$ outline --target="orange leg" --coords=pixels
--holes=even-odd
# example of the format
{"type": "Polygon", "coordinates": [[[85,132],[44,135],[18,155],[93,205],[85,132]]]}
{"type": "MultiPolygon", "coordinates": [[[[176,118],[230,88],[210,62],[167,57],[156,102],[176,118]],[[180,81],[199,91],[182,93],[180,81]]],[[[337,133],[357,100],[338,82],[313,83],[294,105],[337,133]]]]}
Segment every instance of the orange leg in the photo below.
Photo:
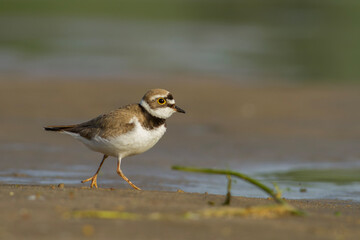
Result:
{"type": "Polygon", "coordinates": [[[140,188],[135,185],[125,176],[121,170],[120,166],[121,164],[121,159],[119,156],[117,164],[117,173],[131,186],[135,189],[137,190],[141,190],[140,188]]]}
{"type": "Polygon", "coordinates": [[[81,181],[83,183],[87,182],[91,180],[91,184],[90,187],[93,188],[93,187],[98,188],[97,183],[97,176],[105,160],[108,156],[109,155],[104,155],[102,160],[95,174],[93,174],[95,175],[85,180],[81,181]]]}

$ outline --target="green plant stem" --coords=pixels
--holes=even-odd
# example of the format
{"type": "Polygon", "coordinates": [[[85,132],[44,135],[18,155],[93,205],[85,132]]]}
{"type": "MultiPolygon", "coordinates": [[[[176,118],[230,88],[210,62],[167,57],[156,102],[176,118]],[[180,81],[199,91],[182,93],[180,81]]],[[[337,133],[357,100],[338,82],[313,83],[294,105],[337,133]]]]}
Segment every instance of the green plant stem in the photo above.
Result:
{"type": "Polygon", "coordinates": [[[246,181],[254,185],[262,190],[272,197],[277,203],[287,205],[286,201],[280,197],[271,189],[265,185],[258,181],[244,174],[237,172],[229,170],[214,169],[206,168],[196,168],[192,167],[176,166],[172,166],[172,169],[175,170],[191,172],[195,172],[211,174],[229,175],[237,177],[246,181]]]}
{"type": "Polygon", "coordinates": [[[231,197],[231,190],[232,182],[231,175],[227,175],[228,182],[227,187],[227,192],[225,200],[223,204],[221,204],[225,206],[230,205],[231,197]]]}

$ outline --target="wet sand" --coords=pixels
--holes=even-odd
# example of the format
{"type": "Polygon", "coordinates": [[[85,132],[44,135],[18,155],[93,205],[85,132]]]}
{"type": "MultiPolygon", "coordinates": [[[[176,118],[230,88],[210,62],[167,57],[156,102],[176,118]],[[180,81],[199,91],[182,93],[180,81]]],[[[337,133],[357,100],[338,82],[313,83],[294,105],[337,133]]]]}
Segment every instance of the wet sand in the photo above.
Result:
{"type": "MultiPolygon", "coordinates": [[[[348,201],[324,200],[296,200],[290,201],[293,205],[307,212],[307,216],[283,216],[269,219],[265,218],[243,217],[217,217],[194,219],[185,217],[187,212],[194,212],[206,209],[213,209],[220,206],[224,200],[224,196],[205,194],[130,190],[118,189],[84,189],[65,186],[62,190],[57,187],[41,186],[1,185],[0,190],[1,201],[0,234],[0,239],[130,239],[285,239],[335,239],[358,239],[360,232],[360,204],[348,201]],[[108,219],[97,216],[82,216],[68,214],[73,212],[106,211],[124,212],[127,214],[108,219]],[[134,214],[141,217],[133,218],[134,214]]],[[[271,204],[272,200],[232,197],[231,207],[246,207],[271,204]]]]}

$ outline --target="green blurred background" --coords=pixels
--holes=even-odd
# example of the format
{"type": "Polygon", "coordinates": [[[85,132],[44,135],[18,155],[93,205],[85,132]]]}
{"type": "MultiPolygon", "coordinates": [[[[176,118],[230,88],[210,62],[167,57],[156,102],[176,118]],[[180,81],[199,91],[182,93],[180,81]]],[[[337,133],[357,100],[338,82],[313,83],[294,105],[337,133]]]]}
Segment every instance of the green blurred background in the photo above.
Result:
{"type": "Polygon", "coordinates": [[[203,78],[231,79],[238,81],[262,81],[351,82],[358,81],[360,74],[360,0],[320,0],[316,1],[266,0],[140,0],[0,0],[0,75],[50,76],[113,77],[140,77],[187,76],[203,78]]]}

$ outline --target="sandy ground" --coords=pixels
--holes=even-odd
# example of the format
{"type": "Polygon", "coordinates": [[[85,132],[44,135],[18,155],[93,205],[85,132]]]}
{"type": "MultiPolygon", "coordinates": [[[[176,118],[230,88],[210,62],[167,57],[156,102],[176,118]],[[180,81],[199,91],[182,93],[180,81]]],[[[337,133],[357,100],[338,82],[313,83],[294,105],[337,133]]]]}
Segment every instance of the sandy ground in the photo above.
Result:
{"type": "MultiPolygon", "coordinates": [[[[269,219],[249,217],[240,217],[204,218],[194,219],[185,217],[187,212],[194,212],[205,209],[213,209],[220,206],[224,200],[224,196],[191,193],[144,191],[113,189],[99,189],[95,190],[76,188],[63,188],[42,186],[0,185],[1,210],[0,221],[0,239],[7,239],[151,239],[287,239],[335,239],[358,239],[360,235],[360,204],[346,201],[326,200],[295,200],[290,203],[307,212],[307,216],[285,216],[269,219]],[[107,219],[97,216],[85,216],[71,215],[71,213],[89,211],[97,212],[104,211],[124,212],[129,215],[107,219]],[[134,213],[138,218],[131,219],[134,213]]],[[[247,207],[257,205],[271,204],[272,200],[232,197],[231,207],[247,207]]]]}
{"type": "MultiPolygon", "coordinates": [[[[66,136],[53,135],[42,131],[42,126],[50,124],[69,124],[86,120],[125,104],[139,101],[147,89],[161,86],[172,91],[179,106],[187,110],[187,114],[174,116],[168,122],[169,129],[163,140],[152,150],[146,153],[146,160],[140,156],[124,162],[125,171],[130,179],[144,189],[151,189],[148,184],[154,182],[162,184],[157,178],[162,174],[172,174],[171,165],[191,165],[226,168],[243,164],[256,164],[261,167],[264,161],[273,164],[307,162],[326,162],[347,163],[360,158],[359,138],[360,132],[360,113],[358,109],[360,99],[359,86],[239,86],[233,83],[177,81],[162,81],[155,84],[151,81],[134,82],[124,81],[92,81],[72,80],[33,81],[6,78],[0,80],[0,136],[1,170],[12,169],[35,169],[40,170],[59,169],[65,171],[75,165],[88,166],[85,176],[79,176],[79,181],[93,173],[101,156],[96,155],[66,136]],[[153,169],[162,169],[161,173],[143,177],[145,172],[153,169]]],[[[103,189],[91,190],[78,187],[52,188],[48,186],[13,186],[3,182],[0,188],[0,239],[7,239],[112,239],[277,239],[360,239],[360,203],[330,200],[309,200],[290,201],[294,205],[310,213],[305,217],[288,216],[272,219],[235,218],[185,219],[183,213],[211,207],[209,200],[219,207],[224,196],[169,192],[124,190],[129,187],[123,182],[115,185],[115,190],[103,189]],[[115,210],[142,215],[137,220],[123,219],[76,218],[67,216],[68,212],[94,210],[115,210]]],[[[268,204],[270,200],[235,197],[231,205],[243,207],[260,204],[268,204]]],[[[105,164],[98,185],[103,186],[101,181],[111,174],[117,178],[113,165],[105,164]]]]}

